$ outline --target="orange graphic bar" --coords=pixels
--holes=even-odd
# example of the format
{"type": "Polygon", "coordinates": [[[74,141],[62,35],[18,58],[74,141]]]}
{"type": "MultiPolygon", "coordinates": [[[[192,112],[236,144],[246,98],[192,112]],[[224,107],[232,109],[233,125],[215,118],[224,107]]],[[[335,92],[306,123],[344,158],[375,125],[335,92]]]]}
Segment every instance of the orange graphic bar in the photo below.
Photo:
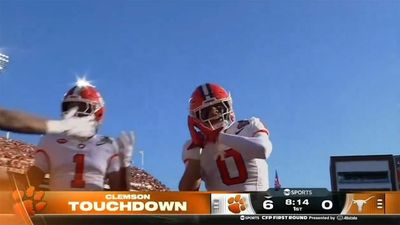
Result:
{"type": "Polygon", "coordinates": [[[387,192],[385,198],[385,214],[400,214],[400,192],[387,192]]]}
{"type": "Polygon", "coordinates": [[[85,215],[103,215],[156,214],[210,214],[210,193],[202,192],[188,192],[182,193],[176,192],[46,192],[42,200],[47,206],[38,213],[41,214],[62,214],[85,215]]]}

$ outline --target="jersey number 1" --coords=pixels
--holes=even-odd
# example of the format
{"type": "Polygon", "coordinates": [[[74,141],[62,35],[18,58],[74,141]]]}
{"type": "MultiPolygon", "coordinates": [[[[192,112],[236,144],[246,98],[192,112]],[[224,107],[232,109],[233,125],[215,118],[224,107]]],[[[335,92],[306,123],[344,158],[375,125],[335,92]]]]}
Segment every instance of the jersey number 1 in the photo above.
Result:
{"type": "Polygon", "coordinates": [[[85,186],[85,180],[83,180],[84,165],[84,161],[85,155],[83,154],[75,154],[73,157],[73,162],[76,163],[75,170],[75,174],[74,178],[71,182],[71,187],[76,188],[84,188],[85,186]]]}
{"type": "Polygon", "coordinates": [[[238,176],[234,177],[231,177],[228,170],[225,160],[221,160],[221,157],[218,157],[217,162],[218,169],[220,173],[222,181],[225,185],[233,185],[243,183],[248,179],[248,174],[242,155],[237,151],[233,149],[229,149],[225,151],[225,158],[232,157],[238,171],[238,176]]]}

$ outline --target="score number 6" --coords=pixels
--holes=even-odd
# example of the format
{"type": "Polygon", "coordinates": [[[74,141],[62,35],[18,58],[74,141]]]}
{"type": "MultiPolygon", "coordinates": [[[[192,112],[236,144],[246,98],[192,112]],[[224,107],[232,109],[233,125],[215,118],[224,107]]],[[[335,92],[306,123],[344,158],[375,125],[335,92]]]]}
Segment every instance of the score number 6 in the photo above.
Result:
{"type": "Polygon", "coordinates": [[[274,207],[273,202],[274,201],[270,200],[271,196],[265,196],[266,200],[263,201],[263,208],[266,210],[272,210],[274,207]]]}

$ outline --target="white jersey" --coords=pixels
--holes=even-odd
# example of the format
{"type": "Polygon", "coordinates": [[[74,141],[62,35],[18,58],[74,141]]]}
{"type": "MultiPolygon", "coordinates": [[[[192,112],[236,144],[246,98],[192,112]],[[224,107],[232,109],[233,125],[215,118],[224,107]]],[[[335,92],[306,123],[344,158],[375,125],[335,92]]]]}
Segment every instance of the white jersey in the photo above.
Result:
{"type": "Polygon", "coordinates": [[[268,143],[261,153],[256,154],[250,150],[226,145],[221,142],[221,133],[219,140],[215,143],[207,143],[203,149],[197,148],[187,149],[191,141],[188,141],[185,145],[183,151],[183,160],[194,159],[200,160],[201,170],[201,178],[205,183],[207,191],[266,191],[268,188],[268,167],[266,159],[268,158],[272,150],[272,146],[269,140],[269,132],[258,118],[251,117],[251,119],[234,122],[224,133],[234,135],[245,137],[253,137],[260,133],[267,134],[263,136],[265,143],[268,143]]]}
{"type": "Polygon", "coordinates": [[[97,135],[84,142],[76,138],[64,135],[54,134],[42,136],[35,155],[35,159],[34,166],[38,167],[45,173],[50,173],[50,182],[49,186],[50,190],[68,191],[69,190],[103,190],[104,181],[107,174],[120,170],[120,159],[118,155],[118,149],[113,140],[107,137],[97,135]]]}

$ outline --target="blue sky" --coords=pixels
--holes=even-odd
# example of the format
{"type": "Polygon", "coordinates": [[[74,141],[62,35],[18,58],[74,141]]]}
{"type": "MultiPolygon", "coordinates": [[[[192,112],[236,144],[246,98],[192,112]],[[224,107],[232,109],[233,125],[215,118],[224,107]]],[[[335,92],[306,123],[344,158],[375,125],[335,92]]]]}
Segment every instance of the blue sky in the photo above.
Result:
{"type": "MultiPolygon", "coordinates": [[[[145,169],[175,191],[184,168],[181,159],[182,144],[189,136],[187,129],[188,99],[196,86],[205,82],[214,82],[222,85],[231,92],[237,118],[260,117],[270,129],[274,148],[269,161],[270,185],[273,185],[274,170],[278,170],[282,185],[286,187],[325,187],[330,189],[329,160],[331,155],[398,154],[400,147],[400,32],[398,24],[400,20],[400,1],[188,1],[13,1],[1,0],[0,5],[0,49],[12,57],[7,72],[0,75],[0,107],[22,110],[51,118],[58,118],[62,94],[73,85],[76,75],[87,74],[101,92],[106,101],[107,113],[101,133],[116,137],[121,130],[134,130],[137,135],[137,150],[145,150],[145,169]]],[[[36,143],[39,136],[13,135],[14,138],[36,143]]],[[[136,151],[134,162],[139,166],[140,156],[136,151]]]]}

